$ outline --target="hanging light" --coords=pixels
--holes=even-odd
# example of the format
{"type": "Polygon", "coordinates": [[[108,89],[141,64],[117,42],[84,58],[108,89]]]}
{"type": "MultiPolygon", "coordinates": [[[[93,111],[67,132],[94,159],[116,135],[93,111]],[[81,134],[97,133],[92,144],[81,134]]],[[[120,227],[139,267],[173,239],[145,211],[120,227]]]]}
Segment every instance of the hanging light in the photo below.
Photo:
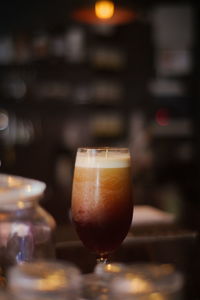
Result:
{"type": "Polygon", "coordinates": [[[118,25],[131,22],[137,18],[137,13],[131,9],[127,7],[120,7],[114,4],[114,1],[108,0],[97,0],[94,5],[88,7],[84,7],[78,8],[73,12],[72,13],[72,17],[75,21],[93,25],[118,25]]]}
{"type": "Polygon", "coordinates": [[[98,18],[103,19],[108,19],[113,17],[114,13],[114,8],[115,10],[114,3],[111,1],[97,1],[95,4],[95,13],[98,18]]]}

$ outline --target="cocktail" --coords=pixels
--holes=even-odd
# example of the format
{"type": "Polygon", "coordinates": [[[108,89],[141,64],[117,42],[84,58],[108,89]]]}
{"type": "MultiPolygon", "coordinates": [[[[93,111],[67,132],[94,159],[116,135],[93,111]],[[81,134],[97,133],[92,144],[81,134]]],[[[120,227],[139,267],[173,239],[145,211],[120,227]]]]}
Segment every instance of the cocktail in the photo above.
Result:
{"type": "Polygon", "coordinates": [[[111,148],[106,147],[102,148],[79,148],[77,152],[74,173],[72,195],[72,216],[78,236],[85,246],[91,251],[97,254],[99,261],[105,262],[110,254],[122,243],[128,232],[132,220],[133,208],[132,189],[131,162],[129,150],[126,148],[111,148]]]}

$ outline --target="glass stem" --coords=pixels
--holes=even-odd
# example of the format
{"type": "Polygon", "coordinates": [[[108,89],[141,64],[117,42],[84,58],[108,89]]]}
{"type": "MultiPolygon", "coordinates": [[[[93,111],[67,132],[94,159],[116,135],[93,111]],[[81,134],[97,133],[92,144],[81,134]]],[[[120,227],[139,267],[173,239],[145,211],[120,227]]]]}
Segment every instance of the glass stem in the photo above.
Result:
{"type": "Polygon", "coordinates": [[[108,262],[108,256],[99,256],[97,259],[97,264],[107,264],[108,262]]]}

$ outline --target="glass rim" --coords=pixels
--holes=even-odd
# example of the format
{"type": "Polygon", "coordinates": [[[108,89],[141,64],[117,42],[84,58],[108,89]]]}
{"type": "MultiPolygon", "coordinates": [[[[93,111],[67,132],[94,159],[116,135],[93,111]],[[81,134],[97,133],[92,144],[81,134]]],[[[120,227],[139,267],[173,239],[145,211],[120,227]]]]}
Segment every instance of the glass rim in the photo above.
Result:
{"type": "Polygon", "coordinates": [[[0,190],[1,188],[0,195],[1,195],[0,202],[0,206],[9,209],[15,209],[16,207],[20,208],[24,208],[35,201],[39,201],[39,200],[43,195],[44,192],[46,188],[46,184],[43,182],[38,180],[20,176],[8,174],[0,173],[0,190]]]}
{"type": "Polygon", "coordinates": [[[85,152],[89,150],[90,151],[115,151],[130,152],[130,149],[127,147],[110,147],[104,146],[106,147],[78,147],[77,152],[85,152]]]}

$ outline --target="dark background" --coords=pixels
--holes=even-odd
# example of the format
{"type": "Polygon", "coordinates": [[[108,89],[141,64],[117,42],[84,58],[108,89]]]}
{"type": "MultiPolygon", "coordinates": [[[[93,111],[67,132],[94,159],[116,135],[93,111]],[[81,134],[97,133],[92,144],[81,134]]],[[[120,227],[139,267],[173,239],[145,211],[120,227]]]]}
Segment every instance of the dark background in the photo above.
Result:
{"type": "MultiPolygon", "coordinates": [[[[10,39],[13,53],[7,61],[1,58],[0,67],[0,150],[1,172],[15,174],[41,180],[47,183],[47,189],[42,204],[56,219],[59,224],[67,223],[70,204],[72,174],[76,149],[81,146],[129,146],[133,156],[134,177],[133,182],[136,204],[149,204],[175,214],[185,227],[199,229],[200,224],[199,171],[200,164],[199,157],[200,136],[199,131],[200,110],[199,101],[199,6],[193,2],[175,1],[117,1],[137,12],[139,17],[131,23],[113,26],[111,30],[76,22],[71,17],[71,12],[82,5],[83,1],[48,1],[0,1],[0,40],[10,39]],[[187,5],[191,7],[193,24],[192,41],[187,50],[192,63],[188,72],[164,75],[158,73],[156,55],[158,50],[155,43],[152,13],[157,7],[170,4],[182,6],[187,5]],[[165,79],[182,87],[181,95],[175,92],[167,93],[167,88],[158,95],[149,88],[155,79],[165,79]],[[74,48],[70,48],[69,33],[76,35],[77,30],[81,42],[80,51],[74,59],[74,48]],[[66,49],[58,53],[53,52],[52,43],[57,39],[67,39],[66,49]],[[95,54],[99,51],[112,54],[99,63],[95,54]],[[118,60],[110,61],[116,53],[118,60]]],[[[84,1],[84,4],[91,6],[91,2],[84,1]]]]}

